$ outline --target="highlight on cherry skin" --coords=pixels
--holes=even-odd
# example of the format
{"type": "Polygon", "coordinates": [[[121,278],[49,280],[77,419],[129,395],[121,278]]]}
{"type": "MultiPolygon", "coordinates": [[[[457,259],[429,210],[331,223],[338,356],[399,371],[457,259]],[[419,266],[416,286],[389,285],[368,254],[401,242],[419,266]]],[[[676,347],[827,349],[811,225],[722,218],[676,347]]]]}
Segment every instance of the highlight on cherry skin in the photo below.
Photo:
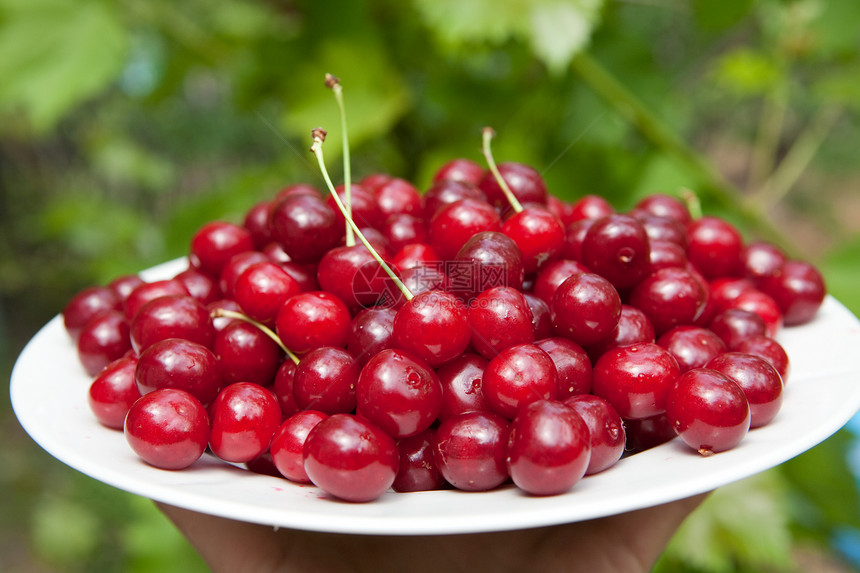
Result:
{"type": "Polygon", "coordinates": [[[440,166],[425,189],[388,173],[368,173],[352,184],[350,166],[344,164],[344,183],[332,184],[323,156],[325,131],[317,128],[311,145],[326,186],[292,182],[230,221],[210,221],[190,235],[186,267],[175,276],[148,281],[132,274],[79,292],[62,311],[63,323],[92,383],[86,398],[95,418],[106,428],[122,430],[130,447],[146,464],[175,471],[193,464],[209,448],[213,456],[299,484],[310,483],[338,499],[362,504],[386,493],[451,488],[475,492],[514,486],[529,495],[554,495],[576,489],[579,480],[596,479],[629,456],[676,438],[704,456],[743,445],[746,434],[779,418],[791,363],[779,340],[780,331],[813,321],[827,291],[820,274],[811,263],[791,259],[775,245],[745,238],[732,224],[711,215],[693,215],[682,198],[659,191],[626,211],[593,194],[575,198],[557,197],[533,167],[510,160],[496,164],[491,148],[492,130],[483,131],[483,161],[457,157],[440,166]]]}

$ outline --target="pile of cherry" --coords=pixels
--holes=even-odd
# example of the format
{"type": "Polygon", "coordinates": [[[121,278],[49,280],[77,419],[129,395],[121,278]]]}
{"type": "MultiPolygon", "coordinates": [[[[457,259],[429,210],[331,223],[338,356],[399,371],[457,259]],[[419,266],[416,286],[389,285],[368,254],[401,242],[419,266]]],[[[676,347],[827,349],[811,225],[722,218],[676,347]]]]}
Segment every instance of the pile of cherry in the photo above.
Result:
{"type": "Polygon", "coordinates": [[[565,493],[585,475],[607,470],[627,452],[640,451],[677,437],[704,456],[732,448],[753,428],[769,423],[779,411],[790,362],[775,336],[780,328],[812,320],[824,299],[825,288],[818,270],[765,242],[745,242],[730,222],[711,216],[692,217],[686,202],[665,194],[650,195],[624,214],[596,195],[568,202],[549,195],[540,174],[525,164],[510,162],[487,168],[461,158],[443,166],[423,194],[405,180],[377,173],[336,191],[350,208],[343,212],[332,195],[305,184],[292,185],[249,210],[242,224],[212,221],[192,235],[187,269],[169,279],[145,281],[135,274],[81,291],[63,311],[64,322],[92,383],[88,403],[101,424],[123,430],[132,450],[151,466],[175,470],[190,466],[208,449],[221,460],[301,483],[312,483],[336,498],[368,502],[390,489],[401,492],[446,488],[487,491],[510,481],[532,495],[565,493]],[[397,278],[390,277],[363,241],[374,248],[397,278]],[[360,242],[344,217],[351,211],[360,242]]]}

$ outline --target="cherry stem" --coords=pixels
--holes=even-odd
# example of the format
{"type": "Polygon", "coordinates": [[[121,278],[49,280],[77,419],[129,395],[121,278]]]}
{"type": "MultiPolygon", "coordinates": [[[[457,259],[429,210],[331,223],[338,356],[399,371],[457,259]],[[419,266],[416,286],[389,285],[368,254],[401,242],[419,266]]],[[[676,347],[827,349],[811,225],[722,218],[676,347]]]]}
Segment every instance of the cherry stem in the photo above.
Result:
{"type": "MultiPolygon", "coordinates": [[[[343,149],[344,190],[346,210],[349,215],[348,219],[352,218],[351,195],[351,166],[346,115],[342,92],[342,88],[339,78],[327,73],[325,77],[325,85],[332,90],[334,96],[338,106],[341,122],[343,149]]],[[[353,230],[351,226],[347,223],[345,232],[346,236],[345,239],[346,246],[355,246],[355,240],[353,230]]]]}
{"type": "Polygon", "coordinates": [[[227,309],[215,308],[210,312],[211,318],[217,318],[221,317],[241,320],[253,325],[275,342],[296,365],[300,360],[296,354],[289,350],[275,332],[263,324],[241,313],[227,309]]]}
{"type": "Polygon", "coordinates": [[[689,189],[685,188],[681,190],[682,197],[693,219],[700,219],[703,215],[703,210],[700,199],[696,193],[689,189]]]}
{"type": "Polygon", "coordinates": [[[322,148],[326,133],[324,129],[320,128],[316,128],[312,131],[313,143],[311,149],[318,161],[323,176],[327,186],[338,208],[346,220],[347,224],[381,267],[384,271],[392,280],[407,300],[411,300],[414,296],[411,292],[382,258],[360,230],[347,210],[342,201],[336,192],[325,165],[322,148]]]}
{"type": "Polygon", "coordinates": [[[523,207],[514,194],[502,176],[497,167],[492,154],[490,143],[495,134],[494,130],[488,126],[483,129],[483,153],[488,164],[489,168],[509,202],[511,206],[516,213],[523,211],[523,207]]]}

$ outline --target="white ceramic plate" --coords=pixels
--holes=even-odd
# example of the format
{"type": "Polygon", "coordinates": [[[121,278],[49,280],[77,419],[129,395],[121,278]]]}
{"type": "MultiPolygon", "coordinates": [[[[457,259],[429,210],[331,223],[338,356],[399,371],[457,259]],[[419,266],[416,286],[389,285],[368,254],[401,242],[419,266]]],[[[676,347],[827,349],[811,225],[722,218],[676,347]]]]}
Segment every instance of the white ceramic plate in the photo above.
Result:
{"type": "MultiPolygon", "coordinates": [[[[399,494],[391,491],[372,503],[355,504],[336,501],[312,486],[300,486],[283,479],[255,474],[219,461],[207,454],[187,470],[167,471],[153,468],[139,460],[127,445],[121,432],[100,426],[86,404],[90,379],[84,372],[59,317],[52,320],[32,339],[17,361],[11,379],[11,403],[20,422],[33,439],[51,455],[87,475],[128,492],[200,512],[262,524],[317,531],[371,534],[447,534],[509,530],[558,524],[601,517],[668,502],[713,489],[783,463],[828,438],[851,419],[860,407],[860,322],[836,300],[828,296],[816,319],[807,325],[784,330],[779,338],[790,356],[791,367],[782,410],[770,425],[751,431],[739,447],[704,459],[677,440],[624,459],[603,473],[584,478],[566,495],[532,498],[511,486],[484,493],[469,493],[450,490],[399,494]]],[[[183,268],[184,261],[174,261],[145,272],[148,280],[170,276],[183,268]]]]}

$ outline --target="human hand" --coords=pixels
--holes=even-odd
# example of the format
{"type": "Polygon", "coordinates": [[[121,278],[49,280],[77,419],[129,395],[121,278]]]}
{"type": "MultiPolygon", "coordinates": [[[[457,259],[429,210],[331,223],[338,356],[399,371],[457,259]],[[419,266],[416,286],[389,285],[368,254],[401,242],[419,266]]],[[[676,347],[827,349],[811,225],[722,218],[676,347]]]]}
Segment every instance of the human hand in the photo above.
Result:
{"type": "Polygon", "coordinates": [[[483,572],[526,571],[532,572],[585,571],[592,573],[644,573],[650,570],[681,523],[708,495],[702,495],[614,516],[564,525],[505,532],[430,536],[368,536],[310,532],[287,529],[279,529],[202,514],[159,503],[155,503],[187,538],[214,572],[272,573],[276,572],[305,573],[413,572],[438,571],[477,573],[483,572]]]}

